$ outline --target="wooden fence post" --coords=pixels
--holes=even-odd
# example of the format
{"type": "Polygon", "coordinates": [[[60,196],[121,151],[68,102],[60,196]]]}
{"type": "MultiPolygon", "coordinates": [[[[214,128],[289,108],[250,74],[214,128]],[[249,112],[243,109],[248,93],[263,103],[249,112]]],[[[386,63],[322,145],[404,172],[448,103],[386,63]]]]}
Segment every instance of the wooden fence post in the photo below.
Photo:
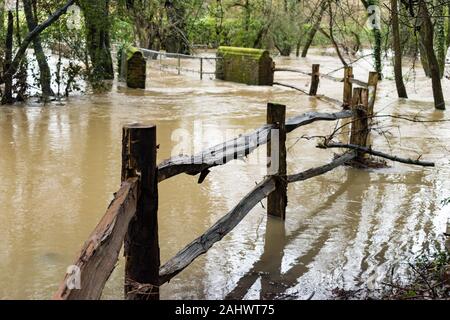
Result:
{"type": "Polygon", "coordinates": [[[203,80],[203,58],[200,58],[200,79],[203,80]]]}
{"type": "Polygon", "coordinates": [[[286,113],[286,105],[273,104],[269,103],[267,109],[267,124],[275,125],[276,126],[275,130],[271,130],[271,142],[267,145],[268,165],[268,175],[273,176],[276,180],[276,189],[268,196],[267,205],[267,211],[268,215],[279,217],[285,220],[286,216],[287,198],[287,173],[286,150],[286,127],[285,123],[286,113]]]}
{"type": "Polygon", "coordinates": [[[135,177],[139,177],[139,182],[136,212],[135,216],[130,223],[124,243],[126,264],[125,265],[125,297],[129,300],[159,300],[159,281],[160,253],[158,237],[158,221],[157,217],[158,201],[157,169],[156,158],[157,153],[156,134],[156,126],[134,124],[123,127],[122,158],[122,181],[135,177]]]}
{"type": "Polygon", "coordinates": [[[182,56],[178,55],[178,75],[182,74],[181,73],[181,57],[182,56]]]}
{"type": "Polygon", "coordinates": [[[318,88],[320,81],[320,64],[313,64],[312,68],[311,81],[311,85],[309,95],[312,96],[316,96],[317,94],[318,88]]]}
{"type": "Polygon", "coordinates": [[[371,72],[369,73],[368,86],[368,97],[369,103],[368,101],[369,107],[369,116],[373,116],[374,112],[374,107],[376,99],[377,89],[379,79],[379,75],[378,72],[371,72]]]}
{"type": "MultiPolygon", "coordinates": [[[[355,88],[353,92],[352,109],[354,113],[352,121],[350,141],[350,144],[366,147],[368,143],[369,131],[370,133],[369,122],[368,89],[362,88],[355,88]]],[[[357,159],[362,161],[364,158],[364,153],[359,152],[357,159]]]]}
{"type": "Polygon", "coordinates": [[[350,80],[354,77],[353,72],[353,67],[349,66],[348,66],[344,68],[344,82],[343,103],[343,107],[344,109],[349,108],[352,102],[352,94],[353,86],[350,80]]]}

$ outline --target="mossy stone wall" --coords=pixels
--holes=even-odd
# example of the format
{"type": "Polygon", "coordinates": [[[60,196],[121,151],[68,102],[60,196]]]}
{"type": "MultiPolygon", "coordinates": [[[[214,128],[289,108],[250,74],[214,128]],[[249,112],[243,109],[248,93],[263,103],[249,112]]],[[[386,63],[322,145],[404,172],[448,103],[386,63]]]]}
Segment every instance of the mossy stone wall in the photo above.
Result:
{"type": "Polygon", "coordinates": [[[274,63],[270,55],[269,51],[257,49],[232,47],[219,47],[217,54],[218,59],[216,65],[216,78],[222,80],[253,85],[273,85],[274,77],[274,63]]]}

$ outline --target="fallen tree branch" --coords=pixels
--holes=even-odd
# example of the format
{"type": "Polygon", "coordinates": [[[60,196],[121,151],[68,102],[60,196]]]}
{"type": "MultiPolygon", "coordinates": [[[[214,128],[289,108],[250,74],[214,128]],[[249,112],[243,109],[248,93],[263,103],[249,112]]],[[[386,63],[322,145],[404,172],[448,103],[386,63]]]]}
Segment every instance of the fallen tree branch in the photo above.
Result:
{"type": "Polygon", "coordinates": [[[205,253],[217,242],[221,240],[239,224],[253,208],[275,190],[275,179],[272,177],[267,177],[264,181],[259,184],[248,194],[226,215],[217,222],[201,236],[188,245],[160,268],[160,285],[169,281],[193,262],[196,258],[205,253]]]}
{"type": "Polygon", "coordinates": [[[433,162],[420,161],[419,159],[414,160],[412,159],[408,159],[402,158],[373,150],[371,148],[350,144],[346,144],[329,142],[329,143],[317,146],[320,148],[344,148],[356,150],[365,153],[369,154],[383,158],[393,161],[402,163],[422,166],[429,167],[435,167],[435,163],[433,162]]]}
{"type": "Polygon", "coordinates": [[[302,181],[321,175],[330,171],[338,167],[343,165],[349,161],[353,160],[357,155],[357,151],[351,151],[337,158],[329,164],[323,166],[310,169],[298,174],[290,175],[287,178],[288,183],[292,183],[302,181]]]}

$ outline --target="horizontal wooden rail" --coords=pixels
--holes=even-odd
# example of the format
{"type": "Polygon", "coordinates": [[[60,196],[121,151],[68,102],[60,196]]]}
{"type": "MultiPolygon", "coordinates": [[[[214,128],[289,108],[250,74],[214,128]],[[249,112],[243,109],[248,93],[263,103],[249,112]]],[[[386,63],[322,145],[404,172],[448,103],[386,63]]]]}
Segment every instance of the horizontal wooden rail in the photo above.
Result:
{"type": "Polygon", "coordinates": [[[222,239],[239,224],[256,205],[266,198],[269,194],[275,190],[275,178],[269,177],[259,184],[248,194],[227,214],[217,222],[201,236],[182,249],[178,254],[163,265],[160,270],[160,285],[167,282],[191,264],[196,258],[205,253],[217,242],[222,239]]]}
{"type": "Polygon", "coordinates": [[[332,81],[341,83],[345,81],[344,80],[343,78],[339,78],[335,77],[325,74],[320,74],[320,77],[327,79],[332,81]]]}
{"type": "MultiPolygon", "coordinates": [[[[343,104],[343,102],[333,98],[326,96],[322,94],[316,94],[314,97],[320,100],[322,100],[333,105],[342,106],[343,104]]],[[[274,82],[273,85],[276,85],[285,87],[293,89],[301,92],[307,95],[309,95],[309,93],[305,90],[292,85],[280,83],[278,82],[274,82]]]]}
{"type": "Polygon", "coordinates": [[[296,69],[290,68],[276,68],[275,67],[274,72],[289,72],[298,73],[310,76],[313,74],[310,72],[308,72],[296,69]]]}
{"type": "Polygon", "coordinates": [[[136,204],[138,189],[138,178],[132,178],[124,182],[103,217],[90,236],[88,241],[84,245],[79,256],[70,270],[74,274],[67,274],[53,298],[57,300],[99,300],[105,284],[117,264],[119,254],[130,222],[136,211],[136,204]],[[80,287],[77,287],[78,280],[80,287]]]}
{"type": "MultiPolygon", "coordinates": [[[[233,208],[230,212],[218,221],[207,231],[188,245],[162,266],[160,270],[160,285],[166,283],[190,265],[197,258],[208,251],[214,244],[222,239],[238,225],[254,207],[268,196],[276,187],[274,177],[267,177],[264,181],[259,184],[242,199],[237,206],[233,208]]],[[[330,171],[338,167],[355,158],[357,154],[354,150],[339,157],[332,162],[326,165],[308,170],[298,174],[288,176],[288,182],[290,183],[307,180],[330,171]]]]}
{"type": "Polygon", "coordinates": [[[239,159],[243,158],[252,152],[260,146],[266,144],[270,139],[270,132],[273,126],[268,126],[266,125],[249,134],[231,140],[208,149],[194,156],[179,156],[163,161],[158,167],[158,181],[161,182],[171,177],[184,173],[191,175],[196,175],[203,172],[212,167],[225,164],[235,159],[239,159]]]}
{"type": "Polygon", "coordinates": [[[364,88],[368,88],[369,86],[369,84],[365,82],[352,78],[349,78],[348,81],[353,84],[355,84],[364,88]]]}
{"type": "Polygon", "coordinates": [[[287,178],[288,182],[291,183],[303,181],[326,173],[338,167],[343,165],[357,157],[357,151],[351,151],[341,156],[337,157],[334,161],[326,165],[310,169],[298,174],[290,175],[287,178]]]}
{"type": "MultiPolygon", "coordinates": [[[[296,69],[290,68],[276,68],[275,67],[274,72],[288,72],[299,73],[305,75],[311,76],[313,74],[310,72],[308,72],[296,69]]],[[[323,78],[336,82],[344,82],[344,79],[342,78],[334,77],[326,74],[320,73],[318,75],[323,78]]]]}
{"type": "MultiPolygon", "coordinates": [[[[223,165],[233,160],[244,158],[259,147],[271,141],[270,131],[275,127],[266,125],[253,132],[231,140],[208,149],[194,156],[179,156],[163,161],[158,167],[158,181],[161,182],[167,179],[183,173],[194,175],[201,173],[207,174],[209,169],[213,167],[223,165]]],[[[286,131],[289,133],[302,126],[310,124],[317,121],[335,121],[340,119],[351,118],[353,114],[350,110],[334,113],[327,113],[309,112],[299,116],[291,118],[286,121],[286,131]]]]}

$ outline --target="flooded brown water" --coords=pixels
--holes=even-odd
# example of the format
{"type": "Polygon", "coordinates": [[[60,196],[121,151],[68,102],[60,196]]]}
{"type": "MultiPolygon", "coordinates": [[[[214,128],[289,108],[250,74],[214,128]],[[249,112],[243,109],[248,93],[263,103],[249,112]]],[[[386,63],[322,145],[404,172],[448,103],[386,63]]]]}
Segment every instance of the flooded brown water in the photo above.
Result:
{"type": "MultiPolygon", "coordinates": [[[[147,91],[129,90],[119,86],[108,94],[73,97],[68,101],[45,106],[37,104],[0,108],[0,299],[49,299],[84,242],[103,214],[120,182],[121,129],[124,124],[135,122],[153,122],[158,126],[159,160],[168,158],[177,142],[172,140],[172,133],[179,128],[194,134],[201,123],[203,139],[196,137],[192,144],[202,142],[205,147],[224,141],[229,133],[244,132],[258,127],[265,122],[266,103],[270,101],[287,104],[289,117],[308,111],[335,111],[339,108],[284,88],[261,88],[166,73],[151,69],[147,91]]],[[[289,186],[289,203],[286,223],[267,218],[262,206],[257,206],[234,231],[182,273],[161,289],[163,299],[284,298],[304,299],[315,292],[314,299],[332,297],[331,290],[338,287],[354,291],[372,284],[376,287],[393,265],[401,275],[410,259],[445,230],[449,209],[441,207],[440,201],[450,194],[449,163],[450,125],[445,123],[418,124],[384,117],[377,126],[389,131],[386,135],[374,134],[374,147],[400,155],[438,161],[437,168],[414,167],[396,163],[383,170],[357,170],[342,167],[323,176],[289,186]]],[[[203,232],[237,203],[265,175],[265,167],[256,154],[245,161],[236,161],[226,166],[215,168],[201,186],[194,177],[182,175],[160,184],[160,243],[163,262],[203,232]]],[[[394,83],[389,80],[382,81],[376,111],[385,114],[420,115],[430,119],[450,118],[447,112],[434,112],[430,82],[419,73],[416,81],[408,84],[411,100],[397,101],[394,83]]],[[[303,135],[313,136],[332,133],[334,123],[316,123],[289,134],[289,172],[294,173],[329,162],[334,152],[315,149],[316,141],[299,139],[303,135]]],[[[307,59],[277,59],[277,65],[297,67],[307,71],[312,63],[321,63],[323,72],[340,68],[338,60],[330,56],[313,55],[307,59]]],[[[123,265],[122,259],[105,288],[104,299],[122,299],[123,265]]],[[[323,79],[319,91],[340,100],[342,91],[341,85],[323,79]]],[[[308,88],[308,78],[293,74],[277,73],[277,80],[308,88]]],[[[356,77],[365,80],[371,67],[364,59],[355,69],[356,77]]],[[[449,80],[444,80],[446,95],[450,90],[449,80]]]]}

